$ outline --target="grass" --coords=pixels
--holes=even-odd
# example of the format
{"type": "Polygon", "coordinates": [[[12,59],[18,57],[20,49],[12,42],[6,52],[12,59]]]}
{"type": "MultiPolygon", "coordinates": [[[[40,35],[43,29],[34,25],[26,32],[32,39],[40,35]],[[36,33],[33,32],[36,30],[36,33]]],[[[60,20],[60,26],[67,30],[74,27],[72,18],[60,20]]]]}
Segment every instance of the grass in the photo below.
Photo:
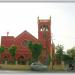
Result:
{"type": "Polygon", "coordinates": [[[53,68],[54,71],[64,71],[64,66],[60,65],[55,65],[53,68]]]}
{"type": "Polygon", "coordinates": [[[28,65],[15,65],[11,64],[13,65],[7,64],[0,64],[0,69],[5,70],[30,70],[30,66],[28,65]]]}
{"type": "Polygon", "coordinates": [[[53,65],[53,70],[51,65],[50,67],[49,65],[49,71],[64,71],[65,69],[66,68],[62,65],[53,65]]]}
{"type": "MultiPolygon", "coordinates": [[[[0,64],[0,69],[3,70],[15,70],[22,71],[26,71],[30,70],[30,66],[28,65],[19,65],[7,64],[0,64]]],[[[49,69],[49,71],[59,72],[60,71],[64,71],[64,66],[62,65],[54,65],[53,68],[53,70],[50,64],[49,69]]]]}

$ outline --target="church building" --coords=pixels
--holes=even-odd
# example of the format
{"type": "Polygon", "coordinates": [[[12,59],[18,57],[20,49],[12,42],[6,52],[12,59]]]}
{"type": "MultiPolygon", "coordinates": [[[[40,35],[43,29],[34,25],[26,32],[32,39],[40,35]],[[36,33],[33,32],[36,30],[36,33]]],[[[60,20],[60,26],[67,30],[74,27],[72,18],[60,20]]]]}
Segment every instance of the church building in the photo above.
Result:
{"type": "Polygon", "coordinates": [[[7,35],[8,36],[1,36],[1,46],[4,46],[5,50],[4,51],[1,55],[2,60],[5,60],[12,61],[12,57],[9,51],[8,52],[8,48],[12,46],[16,46],[17,47],[16,54],[14,58],[17,62],[18,61],[21,59],[25,60],[24,61],[24,63],[25,63],[31,59],[32,55],[27,45],[28,42],[31,41],[33,42],[31,43],[41,43],[43,47],[43,50],[41,54],[41,58],[40,58],[42,62],[44,60],[49,53],[51,56],[54,55],[54,51],[55,53],[53,46],[52,48],[51,39],[52,41],[51,36],[51,17],[48,19],[39,19],[39,16],[38,19],[38,25],[37,23],[38,27],[38,39],[27,31],[25,31],[20,34],[16,37],[7,35]]]}

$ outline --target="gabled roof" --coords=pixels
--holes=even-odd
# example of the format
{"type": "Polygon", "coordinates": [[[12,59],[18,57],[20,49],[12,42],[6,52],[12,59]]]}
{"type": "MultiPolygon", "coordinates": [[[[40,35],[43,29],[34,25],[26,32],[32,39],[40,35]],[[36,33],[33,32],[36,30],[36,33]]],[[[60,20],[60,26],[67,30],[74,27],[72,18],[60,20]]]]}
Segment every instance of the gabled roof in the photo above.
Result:
{"type": "Polygon", "coordinates": [[[18,35],[15,39],[22,38],[20,37],[29,36],[27,37],[35,40],[35,41],[39,40],[36,38],[31,34],[27,31],[25,29],[25,31],[18,35]]]}

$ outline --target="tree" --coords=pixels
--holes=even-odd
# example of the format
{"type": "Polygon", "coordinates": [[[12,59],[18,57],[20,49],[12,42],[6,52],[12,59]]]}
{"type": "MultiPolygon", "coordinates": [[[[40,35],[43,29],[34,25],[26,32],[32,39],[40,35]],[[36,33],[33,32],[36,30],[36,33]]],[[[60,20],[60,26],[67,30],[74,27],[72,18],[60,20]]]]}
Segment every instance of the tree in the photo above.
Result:
{"type": "Polygon", "coordinates": [[[74,59],[75,57],[75,47],[71,47],[73,48],[67,50],[67,54],[74,59]]]}
{"type": "Polygon", "coordinates": [[[32,54],[32,60],[34,61],[38,61],[38,59],[42,51],[42,45],[40,44],[34,43],[36,44],[32,44],[32,42],[30,40],[29,46],[28,46],[32,54]]]}
{"type": "Polygon", "coordinates": [[[64,60],[65,64],[69,64],[67,63],[70,62],[72,60],[72,56],[71,58],[68,54],[63,54],[63,62],[64,60]]]}
{"type": "Polygon", "coordinates": [[[3,46],[0,46],[0,55],[3,51],[4,53],[4,49],[5,50],[3,46]]]}
{"type": "Polygon", "coordinates": [[[42,49],[42,45],[40,44],[33,44],[33,50],[34,58],[37,62],[39,56],[41,53],[42,49]]]}
{"type": "Polygon", "coordinates": [[[57,60],[61,62],[63,60],[63,56],[64,52],[63,49],[64,49],[63,45],[59,45],[59,43],[56,47],[56,54],[55,54],[57,59],[59,59],[57,60]]]}
{"type": "Polygon", "coordinates": [[[0,46],[0,60],[1,58],[1,53],[3,53],[5,49],[3,46],[0,46]]]}
{"type": "Polygon", "coordinates": [[[10,46],[12,47],[8,47],[10,48],[8,49],[13,59],[13,63],[14,61],[14,55],[15,57],[17,47],[15,46],[10,46]]]}
{"type": "Polygon", "coordinates": [[[69,62],[74,63],[75,61],[75,47],[71,47],[73,48],[67,50],[67,53],[71,59],[69,59],[69,62]]]}
{"type": "Polygon", "coordinates": [[[15,56],[17,47],[15,46],[10,46],[12,47],[8,47],[10,48],[8,49],[11,54],[12,58],[13,57],[15,56]]]}

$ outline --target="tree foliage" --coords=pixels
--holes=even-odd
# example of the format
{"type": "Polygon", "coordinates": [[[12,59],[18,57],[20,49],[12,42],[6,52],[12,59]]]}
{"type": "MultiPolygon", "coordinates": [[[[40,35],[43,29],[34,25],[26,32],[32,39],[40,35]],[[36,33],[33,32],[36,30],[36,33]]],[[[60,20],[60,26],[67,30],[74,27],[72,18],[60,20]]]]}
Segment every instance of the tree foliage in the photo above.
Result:
{"type": "Polygon", "coordinates": [[[10,46],[12,47],[8,47],[10,48],[8,49],[12,56],[13,58],[15,56],[17,47],[15,46],[10,46]]]}
{"type": "Polygon", "coordinates": [[[75,47],[71,47],[73,48],[67,50],[67,53],[70,57],[75,58],[75,47]]]}
{"type": "Polygon", "coordinates": [[[4,52],[5,48],[2,46],[0,46],[0,53],[4,52]]]}
{"type": "Polygon", "coordinates": [[[63,49],[64,49],[63,45],[59,45],[59,43],[56,47],[56,58],[60,61],[64,60],[63,59],[63,55],[64,53],[63,49]]]}
{"type": "Polygon", "coordinates": [[[29,47],[29,48],[32,54],[32,57],[34,61],[38,61],[38,58],[41,53],[42,49],[42,45],[40,44],[34,43],[36,44],[32,44],[32,42],[30,40],[29,47]]]}
{"type": "Polygon", "coordinates": [[[73,58],[71,57],[67,54],[63,54],[63,61],[66,63],[70,62],[73,58]]]}
{"type": "Polygon", "coordinates": [[[1,57],[1,53],[3,53],[5,49],[3,46],[0,46],[0,62],[2,60],[1,57]]]}

